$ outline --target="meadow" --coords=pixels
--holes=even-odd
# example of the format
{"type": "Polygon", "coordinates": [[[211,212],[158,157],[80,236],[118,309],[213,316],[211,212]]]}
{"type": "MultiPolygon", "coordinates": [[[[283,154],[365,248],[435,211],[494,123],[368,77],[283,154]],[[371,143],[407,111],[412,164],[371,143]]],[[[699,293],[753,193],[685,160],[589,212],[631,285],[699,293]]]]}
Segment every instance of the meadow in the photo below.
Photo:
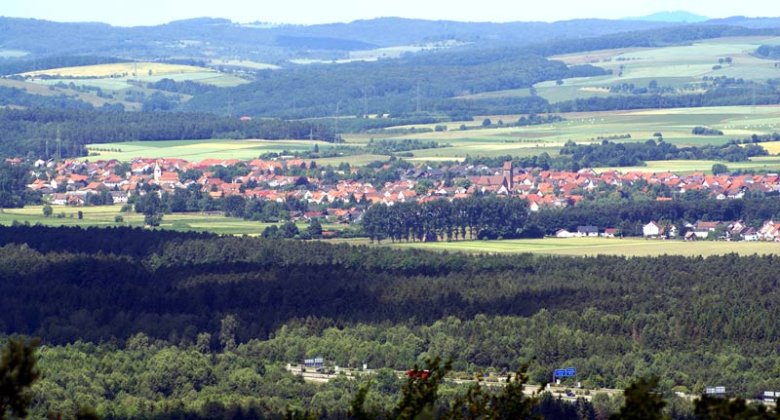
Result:
{"type": "MultiPolygon", "coordinates": [[[[111,227],[116,226],[144,227],[144,218],[143,214],[132,212],[122,212],[120,205],[86,207],[77,207],[54,205],[53,210],[53,215],[47,218],[43,216],[42,206],[29,206],[19,209],[0,209],[0,225],[10,225],[15,222],[20,223],[38,224],[49,226],[111,227]],[[122,222],[115,222],[115,216],[122,216],[122,222]],[[78,218],[78,211],[82,211],[83,219],[78,218]]],[[[165,215],[159,228],[180,231],[195,231],[231,235],[261,235],[264,229],[277,223],[265,223],[224,216],[220,213],[207,214],[201,213],[175,213],[165,215]]],[[[345,225],[331,224],[323,224],[325,230],[342,230],[345,225]]],[[[299,229],[305,229],[308,225],[304,223],[298,223],[299,229]]]]}
{"type": "Polygon", "coordinates": [[[738,242],[710,241],[688,242],[680,240],[653,240],[637,238],[545,238],[541,239],[442,242],[428,243],[410,243],[392,244],[383,241],[383,246],[453,252],[480,253],[530,253],[548,255],[584,256],[606,255],[629,256],[652,256],[667,255],[700,256],[720,255],[735,253],[742,255],[763,254],[773,254],[780,255],[780,244],[769,242],[738,242]]]}

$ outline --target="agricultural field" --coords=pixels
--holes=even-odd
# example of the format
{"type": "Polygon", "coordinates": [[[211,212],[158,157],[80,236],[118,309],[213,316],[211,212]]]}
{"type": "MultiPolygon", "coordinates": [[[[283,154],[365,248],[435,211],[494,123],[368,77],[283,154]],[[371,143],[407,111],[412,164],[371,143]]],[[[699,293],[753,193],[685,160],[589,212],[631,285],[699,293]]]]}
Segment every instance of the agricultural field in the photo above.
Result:
{"type": "Polygon", "coordinates": [[[32,77],[48,76],[51,77],[89,77],[98,78],[115,76],[117,77],[126,76],[157,75],[166,75],[203,72],[205,69],[201,67],[185,65],[145,62],[128,62],[124,63],[116,63],[49,69],[22,73],[21,76],[32,77]]]}
{"type": "Polygon", "coordinates": [[[387,241],[381,246],[392,246],[400,248],[412,248],[441,251],[475,253],[529,253],[549,255],[587,256],[602,255],[639,256],[679,255],[686,256],[705,256],[735,253],[743,255],[762,254],[780,254],[780,244],[769,242],[740,242],[710,241],[688,242],[677,240],[649,240],[637,238],[628,239],[606,238],[546,238],[538,239],[487,241],[472,241],[396,244],[390,245],[387,241]]]}
{"type": "MultiPolygon", "coordinates": [[[[458,161],[468,156],[531,156],[545,152],[554,156],[568,140],[583,143],[600,142],[604,137],[617,142],[642,142],[661,132],[665,141],[680,146],[697,146],[723,144],[733,138],[746,138],[754,134],[769,134],[780,131],[780,106],[742,106],[594,112],[561,114],[565,121],[548,124],[520,127],[506,126],[518,119],[521,115],[479,116],[474,121],[446,123],[447,131],[433,131],[436,124],[415,125],[417,129],[424,128],[431,132],[396,134],[391,132],[343,134],[347,146],[364,146],[372,139],[410,139],[433,140],[447,147],[412,151],[411,161],[458,161]],[[724,131],[724,136],[697,136],[690,133],[695,126],[704,126],[724,131]],[[486,128],[481,125],[485,118],[491,119],[492,125],[486,128]],[[465,124],[468,130],[460,130],[461,124],[465,124]]],[[[267,141],[261,140],[178,140],[95,144],[87,146],[94,158],[128,160],[138,157],[166,157],[199,160],[209,158],[226,158],[253,159],[266,152],[298,151],[311,150],[313,142],[302,140],[267,141]]],[[[680,171],[709,171],[716,161],[667,161],[663,162],[651,162],[646,166],[619,170],[680,171]]],[[[758,158],[750,162],[726,163],[730,169],[780,169],[780,159],[771,156],[758,158]]],[[[383,158],[376,155],[361,154],[353,156],[322,159],[322,163],[347,163],[359,165],[383,158]]],[[[780,153],[780,143],[765,143],[773,155],[780,153]]],[[[320,151],[340,146],[317,141],[320,151]]],[[[392,129],[411,129],[411,125],[392,129]]]]}
{"type": "Polygon", "coordinates": [[[280,66],[273,64],[253,61],[249,60],[229,59],[220,59],[216,60],[211,60],[208,65],[217,66],[232,67],[249,69],[258,70],[273,70],[280,69],[280,66]]]}
{"type": "Polygon", "coordinates": [[[88,145],[87,148],[90,152],[89,160],[106,160],[115,159],[123,161],[128,161],[138,157],[155,158],[179,158],[191,161],[198,161],[211,158],[222,159],[237,159],[248,160],[257,158],[261,154],[272,152],[311,150],[315,144],[322,150],[339,147],[330,143],[299,140],[214,140],[182,140],[160,141],[141,141],[97,144],[88,145]]]}
{"type": "Polygon", "coordinates": [[[8,59],[12,59],[21,58],[29,54],[25,51],[9,49],[0,49],[0,58],[8,59]]]}
{"type": "Polygon", "coordinates": [[[597,172],[603,172],[609,170],[616,170],[620,172],[647,172],[651,173],[670,172],[678,174],[685,174],[695,172],[710,172],[713,165],[719,163],[726,165],[729,170],[763,171],[770,172],[780,172],[780,157],[776,156],[763,156],[761,157],[755,157],[746,162],[731,162],[707,160],[680,160],[658,161],[648,161],[646,166],[623,167],[609,168],[593,168],[597,172]]]}
{"type": "MultiPolygon", "coordinates": [[[[119,205],[112,206],[77,207],[65,206],[53,206],[53,216],[47,218],[43,216],[42,206],[29,206],[19,209],[1,209],[0,214],[0,225],[10,225],[15,222],[34,224],[38,223],[47,226],[63,226],[102,227],[121,226],[144,227],[144,215],[133,212],[122,212],[119,205]],[[123,217],[123,222],[116,222],[115,217],[119,215],[123,217]],[[78,211],[82,211],[83,219],[78,219],[78,211]]],[[[224,216],[219,214],[185,213],[165,214],[159,228],[181,231],[199,231],[230,235],[260,235],[265,228],[274,224],[246,220],[224,216]]],[[[322,224],[325,230],[340,230],[345,227],[341,225],[322,224]]],[[[305,229],[308,225],[300,222],[299,229],[305,229]]]]}
{"type": "Polygon", "coordinates": [[[94,86],[106,91],[119,91],[133,87],[129,82],[133,81],[147,83],[154,83],[166,77],[178,81],[185,81],[189,80],[221,87],[228,87],[237,86],[248,82],[247,80],[228,74],[222,73],[210,68],[193,66],[142,62],[137,63],[129,62],[52,69],[29,72],[21,74],[36,83],[47,85],[55,85],[62,82],[66,84],[73,83],[79,86],[94,86]],[[40,76],[47,76],[42,80],[40,76]]]}
{"type": "MultiPolygon", "coordinates": [[[[780,77],[780,69],[774,67],[775,61],[757,58],[751,55],[759,45],[780,44],[780,38],[765,36],[722,38],[701,41],[688,45],[657,48],[632,48],[585,52],[550,57],[571,65],[589,64],[612,71],[611,75],[592,77],[563,79],[563,85],[557,85],[556,81],[541,82],[534,86],[537,94],[552,102],[608,95],[610,86],[626,83],[645,88],[654,79],[660,87],[670,87],[690,92],[696,91],[703,77],[718,77],[723,76],[760,81],[780,77]],[[727,57],[733,59],[731,64],[718,62],[727,57]]],[[[463,98],[477,99],[511,97],[522,97],[530,95],[529,89],[514,89],[464,96],[463,98]]]]}
{"type": "MultiPolygon", "coordinates": [[[[566,121],[549,124],[520,127],[501,126],[499,122],[511,123],[517,120],[521,115],[485,116],[475,117],[474,121],[446,123],[447,131],[403,134],[361,134],[345,135],[347,142],[355,144],[366,144],[370,138],[413,139],[433,140],[452,147],[414,151],[414,160],[459,160],[468,155],[491,156],[504,155],[525,156],[546,152],[553,155],[569,140],[581,143],[597,142],[602,138],[630,135],[630,138],[616,138],[611,141],[624,142],[644,141],[653,137],[655,133],[662,133],[665,141],[681,146],[700,146],[710,144],[722,144],[733,138],[744,138],[754,134],[769,134],[780,131],[780,106],[731,106],[725,107],[682,108],[673,109],[617,111],[560,114],[566,121]],[[724,136],[697,136],[690,133],[695,126],[704,126],[724,131],[724,136]],[[487,128],[482,128],[482,121],[486,118],[491,119],[492,125],[487,128]],[[460,124],[465,124],[468,130],[459,130],[460,124]]],[[[413,126],[433,130],[436,124],[413,126]]]]}
{"type": "Polygon", "coordinates": [[[114,99],[101,97],[92,92],[84,92],[72,89],[55,86],[16,80],[0,78],[0,86],[4,87],[20,89],[30,94],[46,96],[59,96],[63,95],[73,98],[79,99],[92,105],[98,107],[102,106],[108,103],[121,103],[128,110],[133,110],[140,105],[114,99]]]}

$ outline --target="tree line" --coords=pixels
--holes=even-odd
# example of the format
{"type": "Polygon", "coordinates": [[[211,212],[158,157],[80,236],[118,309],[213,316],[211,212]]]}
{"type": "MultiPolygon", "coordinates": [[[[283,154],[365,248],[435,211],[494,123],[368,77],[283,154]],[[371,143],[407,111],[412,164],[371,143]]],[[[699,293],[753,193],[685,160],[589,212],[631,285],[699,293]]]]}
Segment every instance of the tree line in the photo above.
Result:
{"type": "Polygon", "coordinates": [[[48,108],[34,108],[25,110],[9,109],[0,110],[0,153],[6,156],[31,156],[46,158],[56,157],[58,152],[62,157],[86,155],[85,144],[130,141],[227,138],[234,139],[260,138],[273,140],[278,139],[310,139],[332,141],[336,138],[333,128],[312,122],[265,119],[256,119],[248,121],[208,114],[144,112],[113,112],[82,110],[60,110],[48,108]]]}
{"type": "Polygon", "coordinates": [[[732,142],[722,145],[713,145],[680,147],[662,140],[650,139],[644,142],[634,142],[616,143],[605,140],[598,144],[578,144],[569,140],[560,151],[560,155],[571,156],[571,169],[604,167],[644,166],[646,161],[681,160],[724,160],[730,162],[746,161],[755,156],[765,156],[769,153],[759,145],[751,144],[742,147],[736,142],[732,142]]]}
{"type": "Polygon", "coordinates": [[[397,203],[391,206],[380,204],[369,207],[363,215],[361,223],[364,234],[372,240],[380,242],[385,239],[393,241],[424,241],[511,238],[540,236],[538,232],[531,232],[526,229],[526,223],[528,211],[526,200],[504,198],[493,196],[472,196],[468,198],[450,201],[443,199],[422,203],[413,202],[407,203],[397,203]]]}
{"type": "Polygon", "coordinates": [[[176,346],[138,334],[123,347],[109,344],[93,345],[86,343],[38,348],[38,341],[12,337],[3,348],[0,375],[3,391],[0,401],[0,416],[64,417],[121,419],[141,417],[159,419],[187,418],[196,419],[324,418],[418,418],[425,415],[444,419],[469,418],[538,418],[582,420],[644,418],[700,419],[740,416],[744,418],[778,418],[779,410],[770,411],[763,405],[747,405],[744,399],[715,398],[702,395],[692,403],[662,389],[657,377],[638,378],[627,387],[622,395],[595,394],[590,401],[580,397],[570,402],[543,391],[531,396],[524,395],[524,387],[528,382],[525,365],[500,379],[501,386],[490,386],[480,381],[461,386],[452,382],[452,364],[433,357],[414,364],[401,379],[391,370],[383,368],[356,380],[339,376],[323,384],[308,384],[267,360],[261,360],[243,347],[213,353],[199,345],[176,346]]]}

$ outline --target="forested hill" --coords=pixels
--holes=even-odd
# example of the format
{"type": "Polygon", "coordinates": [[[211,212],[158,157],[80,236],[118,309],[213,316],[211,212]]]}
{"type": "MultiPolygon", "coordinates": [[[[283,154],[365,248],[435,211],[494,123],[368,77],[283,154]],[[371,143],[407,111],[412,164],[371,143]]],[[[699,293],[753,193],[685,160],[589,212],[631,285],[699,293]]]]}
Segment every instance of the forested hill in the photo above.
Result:
{"type": "MultiPolygon", "coordinates": [[[[359,62],[339,65],[323,65],[300,67],[279,71],[270,71],[259,74],[256,81],[239,87],[206,92],[194,98],[181,107],[185,111],[209,112],[215,103],[226,103],[231,100],[235,111],[245,114],[295,118],[337,115],[351,115],[384,113],[401,114],[414,112],[418,109],[429,112],[458,112],[459,105],[452,102],[451,98],[465,94],[529,87],[538,82],[563,78],[593,76],[607,74],[604,69],[587,65],[573,67],[513,48],[498,48],[489,50],[449,51],[370,63],[359,62]]],[[[520,100],[547,104],[541,97],[531,97],[520,100]]]]}
{"type": "Polygon", "coordinates": [[[30,19],[0,18],[0,48],[24,51],[34,55],[73,54],[117,55],[130,58],[156,58],[170,55],[204,57],[218,56],[226,52],[246,58],[261,59],[286,58],[291,51],[306,50],[313,46],[320,50],[342,51],[417,44],[448,40],[477,43],[482,46],[495,43],[527,44],[544,42],[552,39],[591,37],[620,32],[670,26],[663,23],[601,20],[575,20],[551,23],[529,22],[499,23],[478,23],[390,18],[363,20],[347,23],[302,26],[292,25],[239,24],[223,19],[202,18],[178,21],[158,26],[125,28],[96,23],[62,23],[30,19]],[[297,39],[309,42],[289,42],[297,39]],[[180,41],[188,39],[188,45],[180,41]]]}

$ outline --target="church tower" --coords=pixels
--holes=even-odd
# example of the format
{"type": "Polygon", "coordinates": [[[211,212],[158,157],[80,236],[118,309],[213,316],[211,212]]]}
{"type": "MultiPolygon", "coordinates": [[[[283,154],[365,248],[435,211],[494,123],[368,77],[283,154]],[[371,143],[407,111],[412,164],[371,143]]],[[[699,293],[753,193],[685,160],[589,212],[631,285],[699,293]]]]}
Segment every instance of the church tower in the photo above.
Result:
{"type": "Polygon", "coordinates": [[[513,187],[513,168],[512,161],[506,161],[503,166],[503,182],[506,186],[509,191],[511,191],[513,187]]]}

